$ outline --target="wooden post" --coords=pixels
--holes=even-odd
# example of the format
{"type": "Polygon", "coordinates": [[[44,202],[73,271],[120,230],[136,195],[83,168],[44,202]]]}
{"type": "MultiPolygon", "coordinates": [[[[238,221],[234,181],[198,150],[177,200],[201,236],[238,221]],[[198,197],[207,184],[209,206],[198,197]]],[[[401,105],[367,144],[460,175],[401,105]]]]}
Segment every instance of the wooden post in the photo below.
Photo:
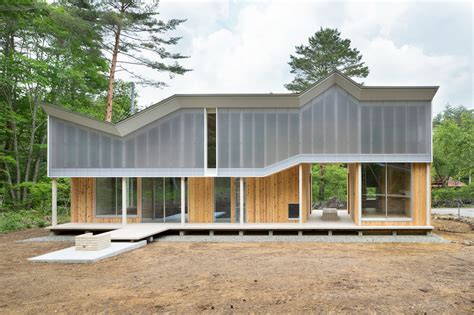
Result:
{"type": "Polygon", "coordinates": [[[56,178],[52,178],[52,226],[57,226],[57,180],[56,178]]]}
{"type": "Polygon", "coordinates": [[[299,224],[302,224],[303,220],[303,211],[302,207],[303,199],[303,184],[302,180],[303,174],[303,168],[302,164],[299,164],[299,224]]]}
{"type": "Polygon", "coordinates": [[[181,224],[184,225],[185,223],[185,177],[181,177],[181,224]]]}
{"type": "Polygon", "coordinates": [[[126,177],[122,177],[122,224],[124,224],[124,226],[127,222],[127,179],[126,177]]]}
{"type": "Polygon", "coordinates": [[[240,179],[240,190],[239,194],[240,204],[240,213],[239,218],[240,224],[243,224],[244,222],[244,180],[241,176],[240,179]]]}

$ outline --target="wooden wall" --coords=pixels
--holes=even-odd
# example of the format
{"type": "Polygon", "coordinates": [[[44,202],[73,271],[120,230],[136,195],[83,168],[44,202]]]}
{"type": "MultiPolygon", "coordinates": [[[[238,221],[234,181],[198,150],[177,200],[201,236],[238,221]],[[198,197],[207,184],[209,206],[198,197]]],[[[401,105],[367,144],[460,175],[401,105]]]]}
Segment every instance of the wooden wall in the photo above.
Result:
{"type": "MultiPolygon", "coordinates": [[[[95,178],[71,178],[71,222],[76,223],[121,223],[122,219],[121,216],[115,217],[95,217],[95,178]]],[[[132,223],[136,223],[140,222],[141,215],[140,211],[141,207],[141,198],[138,198],[138,215],[135,217],[129,217],[126,222],[132,223]]],[[[140,196],[141,183],[139,180],[137,184],[138,192],[138,196],[140,196]]]]}
{"type": "Polygon", "coordinates": [[[359,193],[359,181],[358,170],[359,164],[356,163],[347,165],[348,169],[348,183],[347,190],[348,200],[347,204],[349,213],[351,215],[352,219],[356,225],[359,225],[359,197],[358,199],[359,193]]]}
{"type": "MultiPolygon", "coordinates": [[[[255,223],[299,222],[297,220],[288,220],[288,203],[299,203],[298,192],[299,188],[298,177],[298,166],[286,170],[263,178],[245,178],[245,193],[246,222],[255,223]]],[[[426,163],[417,163],[412,165],[412,221],[365,221],[359,222],[359,179],[357,175],[358,164],[348,164],[348,208],[350,214],[356,225],[361,224],[365,226],[421,226],[428,225],[427,210],[430,194],[427,184],[427,177],[429,173],[426,163]]],[[[95,180],[91,178],[71,178],[71,222],[84,223],[121,223],[121,217],[95,217],[95,180]]],[[[189,223],[212,223],[214,215],[214,178],[199,178],[188,178],[188,203],[189,223]]],[[[303,222],[307,221],[310,213],[311,195],[310,172],[310,164],[303,164],[303,222]]],[[[141,181],[138,180],[138,217],[128,217],[128,223],[140,223],[141,213],[141,181]]],[[[235,218],[234,208],[236,203],[234,191],[240,187],[234,184],[234,180],[231,180],[231,190],[232,218],[235,218]]]]}
{"type": "Polygon", "coordinates": [[[212,223],[214,216],[214,178],[210,177],[189,177],[188,180],[188,207],[189,223],[212,223]]]}
{"type": "Polygon", "coordinates": [[[426,187],[428,183],[427,178],[429,175],[427,163],[414,163],[411,168],[412,172],[412,188],[411,186],[412,194],[412,221],[363,221],[362,226],[424,226],[429,224],[427,212],[427,203],[431,204],[431,198],[430,187],[426,187]]]}
{"type": "MultiPolygon", "coordinates": [[[[246,183],[245,192],[246,196],[245,200],[246,218],[246,223],[259,223],[298,222],[298,219],[294,220],[288,219],[288,203],[299,203],[299,167],[296,166],[287,170],[266,177],[256,178],[246,178],[246,183]]],[[[303,164],[303,222],[307,222],[310,212],[311,193],[310,180],[310,164],[303,164]]]]}

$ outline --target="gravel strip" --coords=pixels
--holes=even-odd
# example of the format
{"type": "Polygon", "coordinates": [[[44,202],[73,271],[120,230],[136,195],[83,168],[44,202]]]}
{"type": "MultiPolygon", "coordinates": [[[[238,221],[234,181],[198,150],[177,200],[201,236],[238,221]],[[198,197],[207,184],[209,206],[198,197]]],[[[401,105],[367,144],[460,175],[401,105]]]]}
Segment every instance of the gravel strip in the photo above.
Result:
{"type": "Polygon", "coordinates": [[[71,235],[47,235],[47,236],[31,238],[22,240],[16,241],[18,243],[37,242],[74,242],[75,240],[75,236],[71,235]]]}
{"type": "Polygon", "coordinates": [[[386,235],[361,236],[341,235],[326,236],[316,235],[302,235],[304,236],[282,235],[267,236],[253,235],[236,236],[230,235],[217,235],[213,236],[199,235],[174,236],[174,235],[165,236],[155,239],[156,242],[310,242],[333,243],[448,243],[450,242],[437,235],[433,234],[431,236],[419,235],[400,235],[396,236],[386,235]]]}

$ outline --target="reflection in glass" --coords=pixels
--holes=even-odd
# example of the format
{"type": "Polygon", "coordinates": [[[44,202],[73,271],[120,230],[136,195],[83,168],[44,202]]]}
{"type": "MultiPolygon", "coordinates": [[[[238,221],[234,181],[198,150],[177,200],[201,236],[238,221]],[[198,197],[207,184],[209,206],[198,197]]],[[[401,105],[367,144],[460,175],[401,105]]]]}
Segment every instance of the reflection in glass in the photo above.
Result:
{"type": "Polygon", "coordinates": [[[214,222],[231,222],[231,178],[226,178],[216,177],[214,180],[215,204],[214,222]]]}
{"type": "Polygon", "coordinates": [[[407,163],[383,163],[381,164],[362,164],[362,216],[366,218],[411,217],[411,164],[407,163]]]}

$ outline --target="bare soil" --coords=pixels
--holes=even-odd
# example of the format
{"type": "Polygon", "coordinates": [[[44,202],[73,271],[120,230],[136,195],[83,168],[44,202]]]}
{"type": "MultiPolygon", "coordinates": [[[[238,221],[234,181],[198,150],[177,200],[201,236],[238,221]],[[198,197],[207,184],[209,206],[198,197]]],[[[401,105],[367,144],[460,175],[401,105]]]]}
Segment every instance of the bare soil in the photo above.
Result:
{"type": "Polygon", "coordinates": [[[470,224],[449,220],[436,219],[433,223],[438,234],[453,242],[449,244],[343,244],[321,243],[154,243],[140,249],[91,265],[66,265],[29,263],[26,258],[70,246],[70,243],[14,243],[18,240],[48,234],[43,230],[28,230],[0,236],[0,313],[154,313],[307,313],[311,312],[350,313],[437,313],[470,314],[474,313],[474,245],[474,234],[470,224]]]}

